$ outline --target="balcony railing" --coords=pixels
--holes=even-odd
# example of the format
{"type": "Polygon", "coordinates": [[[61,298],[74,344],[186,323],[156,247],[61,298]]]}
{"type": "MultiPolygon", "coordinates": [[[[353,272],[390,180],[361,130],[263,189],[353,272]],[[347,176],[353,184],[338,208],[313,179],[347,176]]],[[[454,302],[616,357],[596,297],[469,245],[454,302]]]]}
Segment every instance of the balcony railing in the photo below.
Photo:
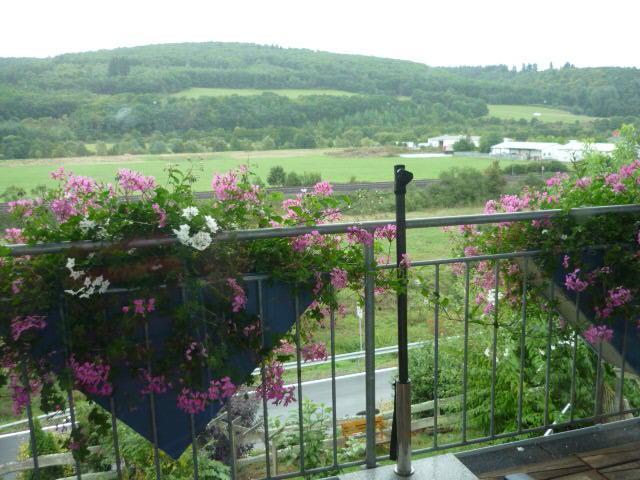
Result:
{"type": "MultiPolygon", "coordinates": [[[[412,274],[420,272],[421,282],[427,282],[433,293],[430,303],[418,309],[418,302],[411,303],[410,320],[418,328],[423,327],[421,338],[412,350],[412,355],[420,355],[422,345],[429,345],[432,352],[433,399],[415,403],[412,413],[423,417],[412,421],[416,430],[427,431],[431,437],[430,445],[423,440],[412,452],[416,455],[489,444],[576,428],[638,414],[640,408],[628,405],[625,399],[625,381],[635,374],[627,363],[624,349],[618,357],[605,346],[595,347],[587,343],[575,332],[570,334],[570,383],[560,386],[553,384],[556,367],[551,360],[557,336],[553,319],[559,315],[571,323],[568,305],[549,315],[545,330],[532,332],[528,325],[527,287],[541,251],[510,252],[492,255],[418,260],[409,248],[412,274]],[[494,308],[479,324],[472,314],[474,306],[469,271],[479,262],[490,262],[495,273],[494,308]],[[501,300],[500,264],[517,261],[524,273],[519,316],[500,322],[501,300]],[[505,334],[519,346],[519,357],[515,365],[517,380],[510,409],[497,405],[499,365],[509,355],[498,351],[505,334]],[[488,344],[486,354],[490,367],[488,373],[488,412],[478,412],[471,400],[483,392],[470,391],[470,352],[481,341],[488,344]],[[577,366],[585,361],[595,362],[596,369],[592,387],[592,415],[578,416],[577,391],[585,386],[578,384],[577,366]],[[527,385],[525,353],[533,334],[540,345],[544,381],[542,385],[527,385]],[[440,391],[443,362],[455,362],[460,373],[459,387],[453,396],[440,391]],[[533,426],[526,418],[525,399],[529,394],[542,399],[542,420],[533,426]],[[603,409],[603,389],[612,366],[616,372],[615,408],[603,409]],[[461,358],[443,358],[442,349],[450,342],[460,346],[461,358]],[[458,264],[459,295],[448,295],[453,277],[448,268],[458,264]],[[483,429],[472,426],[472,416],[485,415],[487,427],[483,429]],[[498,418],[510,418],[515,428],[505,429],[498,427],[498,418]],[[454,310],[461,314],[450,322],[445,315],[454,310]],[[553,408],[560,400],[564,408],[553,408]],[[441,302],[448,298],[446,308],[441,302]]],[[[392,398],[392,385],[377,378],[376,359],[378,354],[389,355],[389,344],[380,352],[376,343],[376,269],[394,269],[396,264],[375,265],[373,246],[363,244],[365,265],[363,323],[364,345],[364,401],[361,411],[346,420],[339,418],[340,405],[346,401],[337,383],[343,381],[337,374],[340,357],[336,352],[336,311],[330,314],[328,339],[330,372],[321,396],[328,396],[331,412],[321,448],[330,452],[323,465],[308,465],[305,459],[307,429],[303,400],[309,397],[308,389],[318,390],[317,383],[303,382],[305,369],[302,362],[300,310],[295,324],[296,356],[290,367],[296,371],[294,384],[297,403],[290,410],[275,409],[264,400],[261,406],[261,418],[251,427],[238,427],[234,418],[225,412],[212,421],[226,429],[230,446],[228,462],[232,478],[290,478],[315,474],[331,475],[338,471],[359,466],[373,468],[389,460],[388,445],[389,415],[376,397],[382,389],[389,392],[385,400],[392,398]],[[272,420],[292,413],[297,416],[295,439],[287,447],[274,443],[274,428],[286,431],[292,427],[275,427],[272,420]],[[340,451],[349,433],[365,440],[364,454],[345,459],[340,451]],[[237,458],[235,446],[249,437],[262,453],[246,458],[237,458]],[[278,457],[298,458],[296,465],[278,466],[278,457]]],[[[36,445],[33,410],[30,401],[26,408],[33,459],[0,465],[0,474],[33,469],[36,479],[45,465],[75,465],[75,478],[124,478],[125,465],[120,451],[116,421],[111,422],[115,459],[112,471],[98,474],[82,473],[82,466],[68,454],[38,456],[36,445]]],[[[407,228],[412,231],[432,228],[539,220],[560,215],[559,209],[547,211],[438,217],[407,220],[407,228]]],[[[393,222],[377,221],[357,223],[321,225],[312,227],[267,229],[221,233],[215,241],[237,240],[246,241],[267,238],[298,236],[315,230],[324,235],[341,234],[356,226],[370,231],[393,222]]],[[[16,256],[60,253],[72,249],[96,250],[107,247],[108,243],[75,242],[32,246],[12,246],[11,255],[16,256]]],[[[577,217],[640,213],[640,205],[577,208],[570,213],[577,217]]],[[[265,277],[247,276],[247,282],[257,282],[261,311],[265,277]]],[[[141,240],[128,244],[128,248],[158,245],[158,240],[141,240]]],[[[194,478],[199,478],[197,444],[193,443],[194,478]]],[[[154,445],[155,476],[161,478],[158,447],[154,445]]],[[[71,401],[68,419],[72,429],[76,426],[75,406],[71,401]]],[[[155,418],[164,412],[154,412],[150,419],[154,439],[158,434],[155,418]]],[[[580,314],[580,298],[572,307],[576,316],[580,314]]],[[[554,286],[549,284],[549,300],[555,298],[554,286]]],[[[410,285],[408,292],[410,300],[415,293],[410,285]]],[[[265,369],[263,364],[260,374],[264,383],[265,369]]],[[[356,381],[352,375],[346,382],[356,381]]]]}

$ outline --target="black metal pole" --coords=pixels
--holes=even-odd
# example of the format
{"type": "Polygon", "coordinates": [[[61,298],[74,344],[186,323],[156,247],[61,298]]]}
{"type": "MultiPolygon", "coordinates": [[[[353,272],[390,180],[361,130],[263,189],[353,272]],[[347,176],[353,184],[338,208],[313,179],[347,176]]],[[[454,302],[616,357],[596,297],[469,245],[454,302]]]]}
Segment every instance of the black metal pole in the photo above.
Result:
{"type": "Polygon", "coordinates": [[[395,471],[398,476],[410,476],[414,471],[411,465],[411,394],[408,370],[407,294],[406,231],[406,207],[405,202],[406,188],[413,178],[413,174],[405,169],[405,165],[395,165],[394,170],[394,189],[396,204],[396,232],[397,276],[400,286],[397,296],[398,338],[398,357],[399,373],[398,380],[395,385],[394,414],[392,428],[390,457],[397,461],[395,471]]]}
{"type": "Polygon", "coordinates": [[[407,276],[407,268],[404,260],[407,252],[406,243],[406,205],[405,201],[406,193],[406,188],[413,178],[413,174],[405,169],[405,165],[397,165],[394,167],[395,179],[394,188],[396,208],[396,243],[397,265],[397,277],[399,282],[403,288],[397,295],[398,339],[399,376],[398,379],[400,383],[408,383],[409,378],[408,371],[408,345],[407,322],[407,296],[406,292],[407,276]]]}

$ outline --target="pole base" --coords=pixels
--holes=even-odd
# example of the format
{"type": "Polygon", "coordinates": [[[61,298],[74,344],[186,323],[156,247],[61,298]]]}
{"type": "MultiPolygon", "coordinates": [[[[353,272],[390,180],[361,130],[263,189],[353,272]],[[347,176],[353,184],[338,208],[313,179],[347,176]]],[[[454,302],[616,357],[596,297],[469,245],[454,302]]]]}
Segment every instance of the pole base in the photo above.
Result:
{"type": "Polygon", "coordinates": [[[394,472],[397,476],[406,477],[412,476],[415,472],[415,470],[412,466],[408,472],[406,471],[399,471],[397,464],[394,468],[394,472]]]}

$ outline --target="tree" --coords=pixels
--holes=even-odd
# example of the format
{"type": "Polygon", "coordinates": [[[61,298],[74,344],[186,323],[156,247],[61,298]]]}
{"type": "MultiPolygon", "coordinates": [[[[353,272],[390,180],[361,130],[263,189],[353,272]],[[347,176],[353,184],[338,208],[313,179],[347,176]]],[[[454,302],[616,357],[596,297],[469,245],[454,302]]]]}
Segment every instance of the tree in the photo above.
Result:
{"type": "Polygon", "coordinates": [[[480,142],[479,151],[485,153],[490,153],[491,147],[500,143],[503,141],[503,136],[496,132],[492,132],[482,136],[480,142]]]}
{"type": "Polygon", "coordinates": [[[498,161],[494,161],[484,172],[486,187],[487,192],[491,198],[498,198],[499,195],[501,195],[506,184],[506,181],[500,168],[498,161]]]}
{"type": "Polygon", "coordinates": [[[127,76],[130,71],[130,60],[126,57],[116,56],[112,57],[108,65],[108,76],[112,77],[117,76],[127,76]]]}
{"type": "Polygon", "coordinates": [[[456,142],[454,143],[453,148],[454,151],[471,151],[475,150],[475,145],[472,141],[469,136],[462,138],[456,142]]]}
{"type": "Polygon", "coordinates": [[[268,184],[272,186],[284,186],[286,179],[286,173],[283,168],[284,167],[279,166],[275,166],[270,169],[267,179],[268,184]]]}

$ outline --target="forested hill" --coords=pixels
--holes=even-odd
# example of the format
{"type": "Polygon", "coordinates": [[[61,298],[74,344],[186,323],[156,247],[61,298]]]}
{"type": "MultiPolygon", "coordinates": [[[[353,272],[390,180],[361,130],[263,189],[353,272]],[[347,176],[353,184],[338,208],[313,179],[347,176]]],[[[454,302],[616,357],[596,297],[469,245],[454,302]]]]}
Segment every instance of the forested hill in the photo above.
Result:
{"type": "Polygon", "coordinates": [[[545,104],[567,107],[574,112],[595,116],[640,115],[640,70],[633,68],[576,68],[567,63],[561,68],[538,71],[537,65],[524,65],[517,71],[506,66],[446,68],[435,68],[407,61],[247,44],[229,43],[185,43],[147,46],[62,55],[49,59],[0,59],[0,83],[46,90],[84,90],[99,94],[132,93],[172,93],[192,87],[337,89],[357,93],[402,96],[422,96],[447,92],[483,99],[488,103],[515,104],[545,104]]]}
{"type": "Polygon", "coordinates": [[[0,59],[0,159],[116,153],[155,153],[234,149],[302,148],[386,144],[445,133],[463,133],[531,139],[605,138],[623,123],[634,123],[640,115],[640,71],[620,68],[579,69],[571,66],[542,71],[529,64],[519,72],[505,66],[485,67],[437,68],[406,61],[247,44],[219,43],[156,45],[63,55],[46,59],[0,59]],[[545,104],[600,118],[589,123],[545,123],[534,120],[501,120],[488,116],[488,104],[545,104]],[[295,89],[277,94],[260,92],[266,89],[295,89]],[[192,89],[209,89],[202,94],[192,89]],[[230,89],[223,93],[211,89],[230,89]],[[245,95],[253,88],[255,95],[245,95]]]}

